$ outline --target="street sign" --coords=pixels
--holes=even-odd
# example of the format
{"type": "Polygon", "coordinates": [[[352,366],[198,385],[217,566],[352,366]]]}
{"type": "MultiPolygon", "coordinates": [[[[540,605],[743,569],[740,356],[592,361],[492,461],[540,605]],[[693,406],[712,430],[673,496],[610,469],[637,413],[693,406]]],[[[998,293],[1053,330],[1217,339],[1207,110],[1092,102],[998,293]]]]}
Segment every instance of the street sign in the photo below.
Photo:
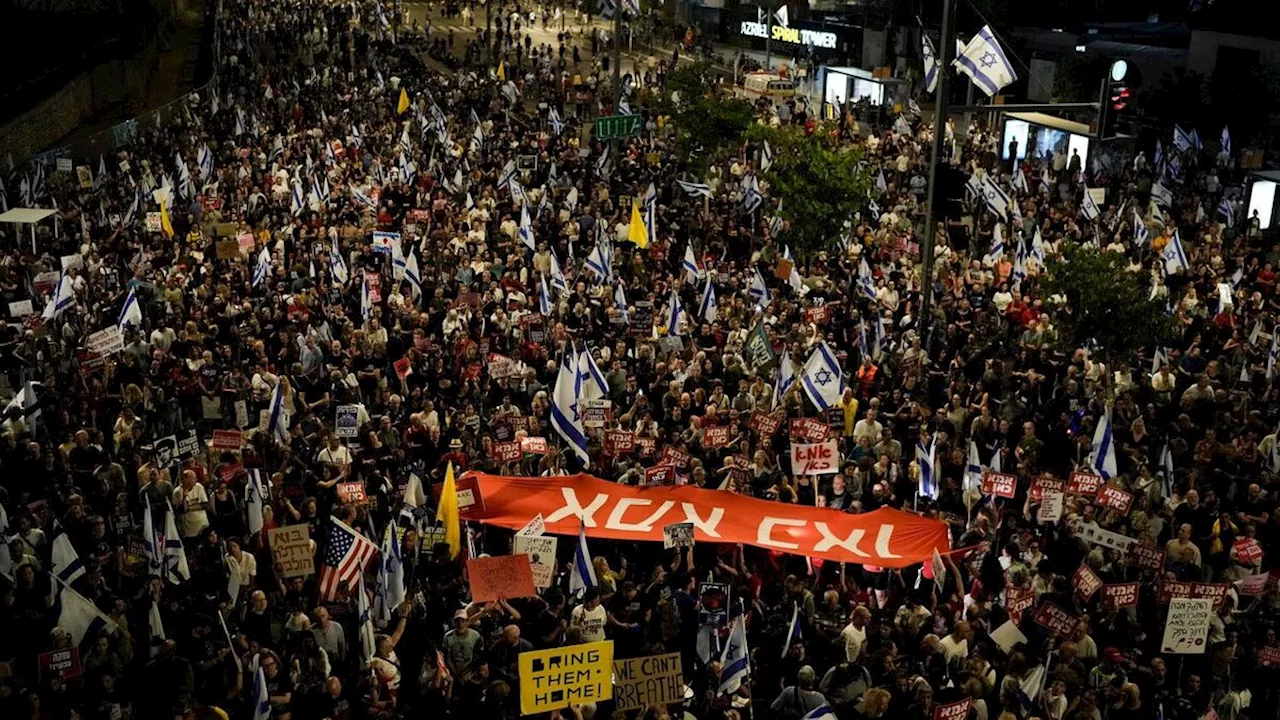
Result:
{"type": "Polygon", "coordinates": [[[638,115],[622,115],[618,116],[609,116],[597,118],[594,123],[593,136],[598,140],[602,140],[634,136],[638,134],[643,124],[643,118],[638,115]]]}

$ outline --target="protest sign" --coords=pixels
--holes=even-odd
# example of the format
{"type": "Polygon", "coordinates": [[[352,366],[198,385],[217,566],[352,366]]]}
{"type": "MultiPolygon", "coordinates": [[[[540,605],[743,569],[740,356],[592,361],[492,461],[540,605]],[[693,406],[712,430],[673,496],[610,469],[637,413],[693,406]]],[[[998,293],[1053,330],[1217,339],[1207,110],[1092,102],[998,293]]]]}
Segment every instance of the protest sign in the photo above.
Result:
{"type": "Polygon", "coordinates": [[[521,653],[518,658],[521,714],[526,715],[542,713],[575,705],[594,703],[613,698],[613,685],[611,679],[613,656],[613,641],[603,641],[521,653]]]}
{"type": "Polygon", "coordinates": [[[680,469],[685,469],[690,465],[691,457],[688,453],[668,445],[664,449],[662,455],[659,460],[659,464],[668,464],[680,469]]]}
{"type": "Polygon", "coordinates": [[[676,474],[674,466],[667,464],[661,464],[645,470],[645,476],[643,482],[646,487],[674,485],[676,481],[676,474]]]}
{"type": "Polygon", "coordinates": [[[86,340],[86,345],[89,350],[103,356],[107,356],[122,351],[124,347],[123,337],[119,326],[112,325],[100,331],[90,334],[86,340]]]}
{"type": "Polygon", "coordinates": [[[1012,474],[987,472],[983,474],[981,490],[984,494],[1007,498],[1013,498],[1016,493],[1017,478],[1012,474]]]}
{"type": "Polygon", "coordinates": [[[221,398],[201,395],[201,405],[202,419],[209,420],[217,420],[221,418],[221,398]]]}
{"type": "Polygon", "coordinates": [[[1126,554],[1129,564],[1139,568],[1159,571],[1163,569],[1165,558],[1165,551],[1136,541],[1128,545],[1126,554]]]}
{"type": "Polygon", "coordinates": [[[1014,620],[1010,619],[1005,621],[1002,625],[991,632],[990,637],[1004,653],[1010,654],[1018,643],[1027,643],[1028,639],[1021,631],[1014,620]]]}
{"type": "Polygon", "coordinates": [[[830,436],[830,427],[820,421],[809,418],[792,418],[788,424],[790,438],[802,440],[808,443],[818,443],[826,441],[830,436]]]}
{"type": "Polygon", "coordinates": [[[1270,573],[1262,573],[1251,575],[1239,581],[1239,594],[1242,596],[1258,596],[1263,594],[1267,587],[1270,577],[1270,573]]]}
{"type": "Polygon", "coordinates": [[[1080,622],[1079,618],[1050,601],[1045,601],[1037,610],[1033,618],[1035,622],[1060,638],[1065,639],[1072,638],[1080,622]]]}
{"type": "Polygon", "coordinates": [[[241,252],[247,254],[252,252],[255,247],[255,240],[253,234],[247,232],[236,235],[237,244],[241,252]]]}
{"type": "Polygon", "coordinates": [[[403,382],[412,372],[412,367],[408,357],[403,357],[393,362],[393,367],[399,379],[403,382]]]}
{"type": "Polygon", "coordinates": [[[33,304],[31,300],[23,300],[9,303],[9,311],[10,317],[19,318],[28,316],[34,314],[33,304]]]}
{"type": "Polygon", "coordinates": [[[1041,500],[1041,504],[1037,511],[1037,521],[1041,523],[1054,523],[1061,519],[1064,511],[1065,501],[1063,492],[1045,492],[1041,500]]]}
{"type": "Polygon", "coordinates": [[[1033,480],[1029,490],[1029,496],[1031,500],[1038,502],[1043,501],[1045,494],[1054,492],[1061,493],[1065,493],[1066,484],[1063,480],[1046,475],[1042,475],[1037,477],[1033,480]]]}
{"type": "Polygon", "coordinates": [[[232,238],[227,240],[218,240],[215,244],[216,259],[221,260],[236,260],[240,255],[240,247],[238,242],[232,238]]]}
{"type": "Polygon", "coordinates": [[[488,354],[488,370],[490,378],[496,380],[517,376],[521,373],[521,363],[499,354],[493,353],[488,354]]]}
{"type": "Polygon", "coordinates": [[[242,448],[243,433],[238,430],[214,430],[212,438],[212,447],[216,450],[229,450],[236,451],[242,448]]]}
{"type": "Polygon", "coordinates": [[[234,404],[234,409],[236,417],[236,427],[243,428],[249,425],[248,420],[247,401],[243,400],[237,400],[234,404]]]}
{"type": "Polygon", "coordinates": [[[791,443],[791,468],[794,475],[811,475],[834,474],[838,472],[840,459],[837,441],[833,439],[824,442],[809,444],[791,443]]]}
{"type": "Polygon", "coordinates": [[[335,411],[335,426],[334,435],[340,438],[354,438],[358,436],[358,429],[359,405],[338,405],[335,411]]]}
{"type": "Polygon", "coordinates": [[[1070,494],[1088,496],[1092,497],[1097,494],[1098,490],[1102,483],[1102,479],[1099,475],[1083,472],[1074,472],[1070,474],[1067,486],[1067,493],[1070,494]]]}
{"type": "Polygon", "coordinates": [[[366,489],[363,481],[354,481],[352,482],[344,482],[336,484],[336,489],[337,497],[346,504],[357,505],[365,504],[367,501],[366,489]]]}
{"type": "Polygon", "coordinates": [[[534,586],[540,589],[548,588],[552,583],[555,573],[558,538],[544,535],[535,536],[522,534],[514,537],[513,546],[513,554],[519,556],[527,556],[534,586]]]}
{"type": "Polygon", "coordinates": [[[651,437],[633,436],[633,443],[636,450],[641,457],[652,457],[656,452],[656,439],[651,437]]]}
{"type": "Polygon", "coordinates": [[[1129,583],[1113,584],[1104,585],[1102,589],[1102,601],[1105,606],[1118,609],[1136,606],[1138,601],[1139,583],[1134,581],[1129,583]]]}
{"type": "Polygon", "coordinates": [[[184,437],[179,438],[175,435],[171,435],[160,438],[153,443],[153,449],[155,464],[162,468],[168,468],[195,458],[201,454],[201,444],[195,431],[189,431],[184,437]]]}
{"type": "Polygon", "coordinates": [[[611,401],[606,399],[598,399],[594,400],[582,400],[582,424],[584,428],[602,428],[606,426],[610,415],[611,405],[611,401]]]}
{"type": "Polygon", "coordinates": [[[59,280],[60,274],[57,270],[50,270],[41,272],[35,275],[32,281],[37,293],[50,293],[59,280]]]}
{"type": "Polygon", "coordinates": [[[743,344],[743,356],[750,368],[758,375],[766,375],[771,372],[776,365],[777,357],[767,336],[763,322],[759,322],[752,329],[743,344]]]}
{"type": "Polygon", "coordinates": [[[516,462],[520,460],[522,456],[521,445],[519,441],[509,441],[511,442],[492,443],[490,447],[491,455],[492,459],[499,463],[505,463],[516,462]]]}
{"type": "Polygon", "coordinates": [[[1280,667],[1280,648],[1274,647],[1264,647],[1259,649],[1257,657],[1258,664],[1263,667],[1280,667]]]}
{"type": "Polygon", "coordinates": [[[147,232],[157,233],[161,232],[162,226],[162,220],[161,213],[157,211],[153,212],[147,212],[145,219],[145,227],[147,232]]]}
{"type": "Polygon", "coordinates": [[[519,440],[521,452],[530,454],[543,455],[547,454],[547,442],[545,437],[530,437],[526,436],[519,440]]]}
{"type": "Polygon", "coordinates": [[[38,657],[38,664],[39,676],[42,681],[47,681],[55,676],[64,682],[80,676],[82,671],[78,648],[70,648],[41,653],[38,657]]]}
{"type": "Polygon", "coordinates": [[[1102,528],[1094,523],[1089,523],[1078,526],[1073,534],[1088,543],[1097,545],[1123,553],[1127,553],[1130,546],[1136,542],[1133,538],[1102,528]]]}
{"type": "Polygon", "coordinates": [[[1239,538],[1233,543],[1232,550],[1232,555],[1239,563],[1247,565],[1252,565],[1261,561],[1263,557],[1263,550],[1255,538],[1239,538]]]}
{"type": "Polygon", "coordinates": [[[1034,592],[1029,588],[1008,587],[1005,591],[1006,595],[1006,610],[1010,616],[1019,619],[1021,618],[1023,612],[1030,608],[1034,603],[1035,599],[1034,592]]]}
{"type": "Polygon", "coordinates": [[[805,310],[805,321],[811,323],[819,325],[825,324],[829,320],[831,315],[830,304],[825,304],[820,306],[807,308],[805,310]]]}
{"type": "Polygon", "coordinates": [[[536,537],[544,535],[546,531],[544,516],[540,512],[521,529],[517,533],[518,536],[536,537]]]}
{"type": "Polygon", "coordinates": [[[1214,609],[1218,608],[1226,598],[1230,585],[1225,583],[1186,582],[1166,579],[1161,581],[1158,587],[1158,603],[1167,604],[1178,598],[1207,599],[1212,601],[1214,609]]]}
{"type": "Polygon", "coordinates": [[[677,652],[651,656],[613,661],[614,698],[615,709],[619,711],[637,710],[654,706],[662,706],[683,701],[685,681],[682,672],[681,654],[677,652]]]}
{"type": "Polygon", "coordinates": [[[965,720],[968,716],[972,702],[972,698],[967,697],[958,701],[941,705],[935,705],[934,710],[934,720],[965,720]]]}
{"type": "Polygon", "coordinates": [[[76,167],[76,173],[79,187],[82,189],[92,189],[94,182],[90,167],[81,165],[76,167]]]}
{"type": "Polygon", "coordinates": [[[717,426],[713,425],[704,427],[702,444],[704,449],[708,450],[717,449],[728,445],[730,437],[730,427],[726,425],[717,426]]]}
{"type": "Polygon", "coordinates": [[[313,575],[315,570],[308,525],[298,524],[271,529],[268,538],[274,563],[283,578],[303,577],[313,575]]]}
{"type": "Polygon", "coordinates": [[[758,411],[753,411],[750,418],[749,425],[750,429],[754,431],[762,438],[770,438],[775,434],[781,425],[782,414],[769,414],[758,411]]]}
{"type": "Polygon", "coordinates": [[[1076,591],[1084,601],[1088,602],[1097,591],[1102,588],[1103,582],[1093,570],[1087,565],[1081,564],[1074,574],[1072,579],[1073,585],[1076,591]]]}
{"type": "Polygon", "coordinates": [[[693,547],[695,542],[694,537],[694,527],[692,523],[674,523],[664,527],[664,549],[693,547]]]}
{"type": "Polygon", "coordinates": [[[473,603],[482,603],[500,599],[506,599],[537,596],[528,556],[522,555],[504,556],[483,558],[471,558],[467,560],[467,570],[473,603]]]}
{"type": "Polygon", "coordinates": [[[1122,515],[1128,515],[1134,500],[1134,495],[1110,484],[1099,487],[1097,498],[1097,503],[1102,507],[1111,509],[1122,515]]]}
{"type": "Polygon", "coordinates": [[[1171,654],[1204,654],[1206,647],[1210,620],[1213,612],[1212,600],[1206,598],[1173,598],[1170,604],[1161,645],[1161,652],[1171,654]]]}
{"type": "Polygon", "coordinates": [[[611,430],[604,433],[603,448],[605,454],[614,457],[632,453],[635,447],[635,437],[633,432],[629,431],[615,431],[611,430]]]}

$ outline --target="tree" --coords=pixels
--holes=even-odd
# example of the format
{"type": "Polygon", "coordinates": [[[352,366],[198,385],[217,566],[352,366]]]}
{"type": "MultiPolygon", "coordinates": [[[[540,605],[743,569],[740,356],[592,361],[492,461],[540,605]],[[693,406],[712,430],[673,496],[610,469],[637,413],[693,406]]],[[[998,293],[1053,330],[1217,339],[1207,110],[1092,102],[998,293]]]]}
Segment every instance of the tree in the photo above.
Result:
{"type": "Polygon", "coordinates": [[[704,174],[705,170],[727,154],[735,151],[742,142],[744,134],[754,121],[754,110],[748,101],[726,94],[711,81],[717,75],[708,62],[696,62],[675,67],[665,78],[661,91],[652,99],[654,107],[660,112],[669,116],[675,127],[678,152],[696,175],[704,174]]]}
{"type": "Polygon", "coordinates": [[[1042,282],[1047,295],[1058,295],[1066,300],[1050,311],[1062,339],[1079,348],[1093,340],[1095,352],[1107,365],[1118,359],[1127,360],[1141,349],[1159,347],[1173,335],[1173,318],[1167,314],[1164,303],[1149,299],[1149,292],[1136,275],[1125,271],[1125,258],[1121,254],[1101,251],[1091,246],[1064,243],[1062,256],[1049,262],[1042,282]]]}
{"type": "Polygon", "coordinates": [[[838,238],[844,223],[865,207],[872,181],[869,168],[863,163],[861,150],[841,144],[824,134],[808,134],[802,128],[790,126],[779,128],[755,124],[746,134],[755,145],[770,144],[773,156],[773,166],[761,175],[769,186],[768,198],[782,201],[781,216],[790,223],[785,233],[786,242],[801,256],[808,256],[829,248],[838,238]]]}

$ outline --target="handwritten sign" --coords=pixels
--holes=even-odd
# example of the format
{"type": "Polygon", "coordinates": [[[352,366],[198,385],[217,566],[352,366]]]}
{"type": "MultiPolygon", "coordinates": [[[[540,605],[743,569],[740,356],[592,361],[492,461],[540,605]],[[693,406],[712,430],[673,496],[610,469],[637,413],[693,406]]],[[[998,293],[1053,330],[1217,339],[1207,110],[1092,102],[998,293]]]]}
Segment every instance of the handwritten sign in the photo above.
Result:
{"type": "Polygon", "coordinates": [[[540,455],[545,455],[547,452],[547,442],[545,437],[529,437],[527,436],[520,439],[519,444],[522,453],[526,453],[540,455]]]}
{"type": "Polygon", "coordinates": [[[768,414],[758,411],[753,411],[750,417],[749,426],[751,430],[755,432],[762,438],[770,438],[777,432],[781,425],[782,414],[768,414]]]}
{"type": "Polygon", "coordinates": [[[504,464],[518,461],[522,458],[521,444],[517,441],[499,443],[492,443],[490,447],[491,458],[496,462],[504,464]]]}
{"type": "Polygon", "coordinates": [[[217,450],[230,450],[234,451],[239,450],[242,446],[243,433],[239,430],[214,430],[212,438],[212,447],[217,450]]]}
{"type": "Polygon", "coordinates": [[[34,314],[33,302],[30,299],[9,303],[9,309],[10,317],[19,318],[25,317],[34,314]]]}
{"type": "Polygon", "coordinates": [[[1206,647],[1210,620],[1213,612],[1212,601],[1206,598],[1173,598],[1170,604],[1161,645],[1161,652],[1171,654],[1204,654],[1206,647]]]}
{"type": "Polygon", "coordinates": [[[728,445],[730,437],[730,427],[726,425],[718,426],[712,426],[704,427],[702,443],[704,449],[709,450],[717,449],[728,445]]]}
{"type": "Polygon", "coordinates": [[[124,347],[123,337],[119,327],[113,325],[87,336],[86,343],[88,349],[103,356],[109,355],[123,351],[124,347]]]}
{"type": "Polygon", "coordinates": [[[792,418],[788,424],[790,438],[802,440],[809,443],[818,443],[826,441],[830,436],[830,427],[820,421],[809,418],[792,418]]]}
{"type": "Polygon", "coordinates": [[[645,469],[644,485],[648,487],[659,486],[670,486],[675,484],[676,480],[676,472],[675,467],[669,464],[662,464],[645,469]]]}
{"type": "Polygon", "coordinates": [[[1102,478],[1096,474],[1081,472],[1074,472],[1070,474],[1067,486],[1067,493],[1070,494],[1087,496],[1091,497],[1096,495],[1102,483],[1102,478]]]}
{"type": "Polygon", "coordinates": [[[1073,586],[1084,601],[1089,601],[1095,593],[1103,587],[1103,582],[1091,568],[1087,565],[1081,564],[1073,576],[1073,586]]]}
{"type": "Polygon", "coordinates": [[[627,431],[605,431],[603,442],[604,453],[612,457],[616,457],[634,452],[635,446],[635,437],[633,432],[627,431]]]}
{"type": "Polygon", "coordinates": [[[1041,523],[1054,523],[1061,519],[1064,511],[1065,501],[1065,495],[1061,492],[1046,492],[1041,499],[1041,504],[1037,511],[1037,521],[1041,523]]]}
{"type": "Polygon", "coordinates": [[[513,546],[513,555],[527,557],[533,583],[536,588],[543,589],[549,587],[552,583],[556,566],[556,554],[559,538],[546,536],[517,535],[514,539],[513,546]]]}
{"type": "Polygon", "coordinates": [[[664,527],[664,549],[694,547],[694,527],[692,523],[674,523],[664,527]]]}
{"type": "Polygon", "coordinates": [[[1104,485],[1099,488],[1097,496],[1097,502],[1100,506],[1111,509],[1122,515],[1128,515],[1134,500],[1134,495],[1112,485],[1104,485]]]}
{"type": "Polygon", "coordinates": [[[683,701],[684,695],[684,682],[680,652],[613,661],[614,700],[616,710],[623,711],[636,710],[654,706],[663,706],[683,701]]]}
{"type": "Polygon", "coordinates": [[[1050,601],[1045,601],[1037,610],[1033,618],[1035,622],[1060,638],[1069,639],[1073,637],[1080,622],[1079,618],[1050,601]]]}
{"type": "Polygon", "coordinates": [[[797,475],[814,475],[833,474],[837,473],[840,460],[837,441],[833,439],[819,443],[791,443],[791,462],[792,472],[797,475]]]}
{"type": "Polygon", "coordinates": [[[1258,596],[1264,593],[1269,583],[1270,577],[1270,573],[1261,573],[1246,577],[1242,580],[1238,581],[1239,585],[1239,594],[1243,596],[1258,596]]]}
{"type": "Polygon", "coordinates": [[[315,574],[314,558],[310,543],[309,526],[304,524],[297,524],[269,530],[269,542],[272,552],[273,560],[283,578],[303,577],[315,574]]]}
{"type": "Polygon", "coordinates": [[[1105,606],[1116,609],[1121,609],[1136,606],[1138,602],[1139,582],[1129,582],[1131,583],[1111,584],[1104,585],[1102,589],[1102,601],[1105,606]]]}
{"type": "Polygon", "coordinates": [[[367,502],[367,498],[365,484],[359,480],[352,482],[343,482],[336,485],[337,496],[343,503],[353,505],[362,505],[367,502]]]}
{"type": "Polygon", "coordinates": [[[512,555],[486,558],[472,558],[467,560],[467,569],[472,598],[472,602],[482,603],[495,600],[535,596],[537,594],[528,557],[524,555],[512,555]]]}
{"type": "Polygon", "coordinates": [[[966,720],[970,710],[972,702],[972,698],[967,698],[944,705],[935,705],[934,710],[934,720],[966,720]]]}
{"type": "Polygon", "coordinates": [[[987,472],[983,474],[981,490],[984,494],[1007,498],[1013,498],[1016,493],[1017,477],[1011,474],[987,472]]]}
{"type": "Polygon", "coordinates": [[[518,658],[521,714],[526,715],[544,713],[574,705],[599,702],[613,698],[613,685],[611,678],[613,659],[613,641],[603,641],[521,653],[518,658]]]}

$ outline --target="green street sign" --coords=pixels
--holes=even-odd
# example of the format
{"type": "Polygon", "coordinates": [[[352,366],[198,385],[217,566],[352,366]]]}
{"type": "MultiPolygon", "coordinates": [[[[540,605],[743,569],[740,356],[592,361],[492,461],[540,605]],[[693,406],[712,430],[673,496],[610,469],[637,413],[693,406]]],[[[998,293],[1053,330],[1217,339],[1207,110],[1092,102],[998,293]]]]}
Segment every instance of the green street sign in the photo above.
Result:
{"type": "Polygon", "coordinates": [[[634,136],[638,134],[643,124],[643,118],[638,115],[618,115],[597,118],[594,123],[593,136],[599,140],[603,140],[634,136]]]}

